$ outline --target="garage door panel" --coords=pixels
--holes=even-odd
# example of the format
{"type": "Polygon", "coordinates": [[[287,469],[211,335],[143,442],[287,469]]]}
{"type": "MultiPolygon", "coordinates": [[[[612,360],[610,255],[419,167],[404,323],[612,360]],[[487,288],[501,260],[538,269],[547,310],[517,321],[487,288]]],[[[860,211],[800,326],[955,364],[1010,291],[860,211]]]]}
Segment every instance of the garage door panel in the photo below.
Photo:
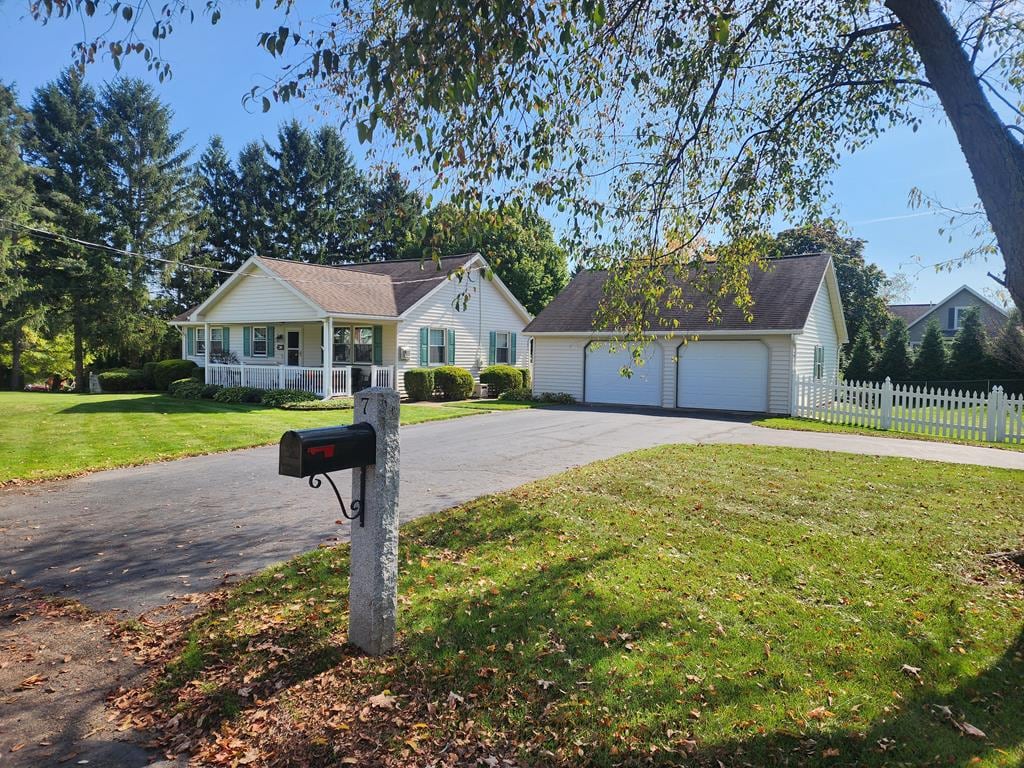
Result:
{"type": "Polygon", "coordinates": [[[687,344],[681,351],[678,362],[677,389],[677,403],[682,408],[763,412],[767,411],[768,395],[768,347],[759,341],[699,341],[687,344]]]}
{"type": "Polygon", "coordinates": [[[587,353],[585,379],[585,401],[593,403],[656,406],[662,406],[663,353],[660,345],[652,344],[643,349],[644,365],[634,365],[629,349],[612,350],[606,345],[588,348],[587,353]],[[630,377],[625,377],[620,373],[625,366],[633,371],[630,377]]]}

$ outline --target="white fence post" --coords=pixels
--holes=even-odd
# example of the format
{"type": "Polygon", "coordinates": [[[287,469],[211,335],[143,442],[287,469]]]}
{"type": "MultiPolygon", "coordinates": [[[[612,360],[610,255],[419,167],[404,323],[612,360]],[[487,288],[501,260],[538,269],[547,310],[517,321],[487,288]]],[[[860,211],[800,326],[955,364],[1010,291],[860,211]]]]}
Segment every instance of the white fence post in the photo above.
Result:
{"type": "Polygon", "coordinates": [[[990,391],[987,406],[987,440],[991,442],[1000,442],[1005,438],[1007,414],[1006,415],[1005,398],[1002,388],[998,385],[990,391]]]}
{"type": "Polygon", "coordinates": [[[893,405],[893,386],[890,377],[886,377],[881,390],[881,428],[886,430],[890,429],[892,421],[893,405]]]}

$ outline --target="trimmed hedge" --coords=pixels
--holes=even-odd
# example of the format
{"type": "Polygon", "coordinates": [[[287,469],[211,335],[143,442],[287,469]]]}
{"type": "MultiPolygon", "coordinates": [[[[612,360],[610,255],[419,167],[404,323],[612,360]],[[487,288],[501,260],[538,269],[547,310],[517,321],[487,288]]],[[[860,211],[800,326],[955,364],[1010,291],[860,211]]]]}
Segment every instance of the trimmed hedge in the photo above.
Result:
{"type": "Polygon", "coordinates": [[[294,389],[277,389],[264,392],[262,398],[261,402],[265,405],[273,407],[281,407],[286,404],[314,401],[321,399],[316,394],[302,390],[294,389]]]}
{"type": "Polygon", "coordinates": [[[525,402],[532,402],[534,398],[530,389],[525,387],[516,387],[505,391],[497,398],[502,401],[525,402]]]}
{"type": "Polygon", "coordinates": [[[544,392],[537,398],[539,402],[555,404],[572,404],[576,403],[576,398],[570,394],[562,392],[544,392]]]}
{"type": "Polygon", "coordinates": [[[526,389],[531,389],[532,385],[531,372],[529,368],[520,368],[519,371],[521,375],[522,379],[522,387],[526,389]]]}
{"type": "Polygon", "coordinates": [[[285,410],[303,411],[344,410],[349,410],[353,409],[354,401],[350,398],[334,398],[330,400],[321,400],[287,403],[284,404],[280,407],[285,410]]]}
{"type": "Polygon", "coordinates": [[[174,397],[186,399],[201,399],[206,385],[194,381],[190,378],[185,378],[172,382],[168,389],[168,393],[174,397]]]}
{"type": "Polygon", "coordinates": [[[224,387],[218,391],[213,397],[214,401],[224,403],[251,403],[256,404],[260,403],[266,390],[250,387],[235,386],[233,387],[224,387]]]}
{"type": "Polygon", "coordinates": [[[174,359],[168,359],[156,363],[153,369],[153,378],[156,389],[166,392],[172,382],[185,378],[191,378],[192,373],[197,367],[196,363],[190,360],[174,359]]]}
{"type": "Polygon", "coordinates": [[[201,380],[199,383],[202,384],[202,388],[201,397],[204,399],[212,399],[215,397],[216,393],[223,389],[223,385],[213,384],[203,384],[201,380]]]}
{"type": "Polygon", "coordinates": [[[472,375],[468,370],[455,366],[441,366],[433,370],[435,385],[440,392],[442,399],[448,401],[463,400],[469,398],[473,392],[474,382],[472,375]]]}
{"type": "Polygon", "coordinates": [[[156,389],[154,374],[156,362],[148,362],[143,364],[141,369],[146,385],[147,389],[156,389]]]}
{"type": "Polygon", "coordinates": [[[409,400],[416,401],[428,400],[432,398],[435,388],[434,369],[426,368],[417,368],[404,371],[404,386],[409,400]]]}
{"type": "Polygon", "coordinates": [[[114,369],[102,372],[98,376],[103,392],[136,392],[148,389],[143,371],[136,369],[114,369]]]}
{"type": "Polygon", "coordinates": [[[201,383],[205,383],[205,368],[197,366],[192,372],[191,377],[192,379],[201,383]]]}
{"type": "Polygon", "coordinates": [[[510,365],[499,364],[486,367],[481,372],[479,378],[481,383],[488,385],[490,396],[499,396],[507,390],[523,386],[522,374],[520,370],[510,365]]]}

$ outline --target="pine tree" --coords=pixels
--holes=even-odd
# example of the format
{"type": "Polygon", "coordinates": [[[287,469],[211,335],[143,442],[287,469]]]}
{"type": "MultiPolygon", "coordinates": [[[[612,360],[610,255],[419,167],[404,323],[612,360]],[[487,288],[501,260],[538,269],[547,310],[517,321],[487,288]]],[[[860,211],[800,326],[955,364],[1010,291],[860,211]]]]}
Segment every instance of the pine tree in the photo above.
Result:
{"type": "Polygon", "coordinates": [[[323,204],[322,181],[317,173],[314,144],[309,132],[293,119],[279,128],[276,146],[267,145],[267,152],[275,170],[270,177],[271,198],[274,202],[271,211],[273,242],[269,256],[307,261],[317,261],[322,254],[317,242],[319,238],[314,234],[315,222],[320,217],[323,204]]]}
{"type": "Polygon", "coordinates": [[[362,261],[370,258],[373,245],[372,223],[367,220],[368,183],[356,166],[354,160],[343,139],[336,129],[329,126],[320,129],[315,136],[315,175],[318,182],[318,205],[310,219],[309,240],[317,244],[317,251],[309,257],[318,263],[338,264],[362,261]]]}
{"type": "Polygon", "coordinates": [[[952,342],[948,368],[948,377],[959,381],[977,383],[990,377],[991,373],[987,333],[981,321],[980,310],[974,306],[962,316],[962,323],[952,342]]]}
{"type": "Polygon", "coordinates": [[[29,262],[35,249],[35,240],[25,227],[34,225],[39,212],[34,186],[34,171],[24,160],[24,142],[27,132],[28,116],[18,103],[16,93],[0,81],[0,337],[9,340],[11,350],[10,385],[13,390],[22,388],[21,365],[25,328],[40,311],[37,293],[28,279],[29,262]]]}
{"type": "Polygon", "coordinates": [[[946,345],[937,319],[932,318],[927,325],[919,348],[912,364],[912,376],[915,381],[923,382],[930,381],[939,381],[946,378],[947,360],[947,354],[946,345]]]}
{"type": "Polygon", "coordinates": [[[1020,311],[1015,308],[1010,314],[1009,318],[992,343],[992,356],[1000,368],[1003,375],[1013,378],[1024,378],[1024,328],[1020,311]]]}
{"type": "Polygon", "coordinates": [[[423,198],[409,188],[405,180],[396,169],[391,168],[370,182],[367,194],[365,216],[367,232],[367,260],[378,261],[399,258],[413,245],[415,235],[423,219],[423,198]]]}
{"type": "MultiPolygon", "coordinates": [[[[31,161],[45,171],[36,175],[36,194],[49,213],[46,227],[84,241],[99,242],[103,237],[98,201],[104,173],[95,93],[76,70],[69,70],[36,91],[31,104],[32,140],[29,146],[31,161]]],[[[123,276],[104,251],[67,240],[48,240],[41,243],[34,259],[40,279],[39,287],[51,305],[66,304],[73,341],[74,373],[78,390],[86,389],[85,366],[86,348],[99,349],[107,343],[108,296],[121,290],[123,276]]]]}
{"type": "Polygon", "coordinates": [[[882,380],[888,377],[894,382],[907,381],[911,374],[911,364],[909,350],[909,335],[906,322],[900,318],[892,318],[889,323],[888,329],[883,341],[876,369],[876,378],[882,380]]]}
{"type": "Polygon", "coordinates": [[[107,327],[111,343],[119,354],[134,362],[159,348],[166,327],[150,297],[150,287],[171,277],[171,268],[147,255],[177,262],[187,254],[194,238],[195,197],[188,164],[189,151],[183,147],[184,134],[171,129],[172,113],[148,84],[140,80],[124,78],[103,87],[98,111],[105,180],[100,189],[103,224],[108,243],[120,253],[112,257],[128,279],[120,292],[112,295],[107,327]]]}
{"type": "Polygon", "coordinates": [[[868,381],[873,377],[876,366],[875,362],[876,354],[870,330],[867,326],[862,325],[857,335],[844,371],[844,377],[847,381],[856,382],[868,381]]]}
{"type": "Polygon", "coordinates": [[[273,170],[269,164],[263,144],[252,141],[241,150],[237,163],[239,180],[237,194],[238,221],[237,258],[244,260],[256,255],[274,256],[274,205],[272,201],[272,182],[273,170]]]}

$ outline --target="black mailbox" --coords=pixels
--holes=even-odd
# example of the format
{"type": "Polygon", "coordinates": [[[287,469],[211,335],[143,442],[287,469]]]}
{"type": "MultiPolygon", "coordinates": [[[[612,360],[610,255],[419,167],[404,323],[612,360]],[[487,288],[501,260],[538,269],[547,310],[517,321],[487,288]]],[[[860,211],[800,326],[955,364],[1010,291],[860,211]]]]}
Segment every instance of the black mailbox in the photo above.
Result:
{"type": "Polygon", "coordinates": [[[376,435],[372,425],[365,423],[360,423],[346,426],[287,431],[281,438],[279,448],[279,474],[294,477],[309,477],[341,470],[368,466],[376,463],[376,435]]]}

